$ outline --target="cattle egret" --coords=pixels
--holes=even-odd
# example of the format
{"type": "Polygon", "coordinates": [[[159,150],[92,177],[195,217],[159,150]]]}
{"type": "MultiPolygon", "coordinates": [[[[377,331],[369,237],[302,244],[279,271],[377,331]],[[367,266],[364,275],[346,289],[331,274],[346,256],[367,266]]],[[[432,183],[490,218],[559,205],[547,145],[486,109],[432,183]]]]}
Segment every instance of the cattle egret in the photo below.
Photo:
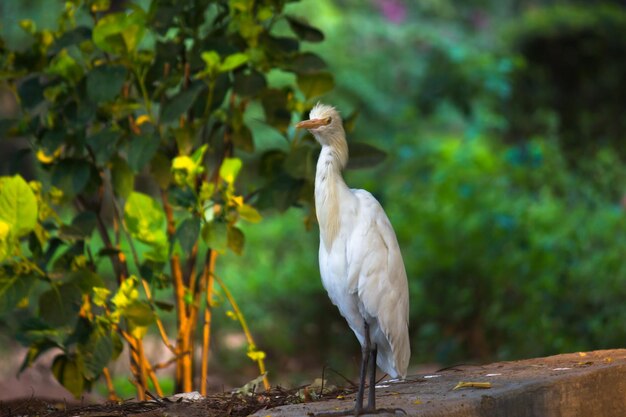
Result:
{"type": "Polygon", "coordinates": [[[298,128],[307,128],[322,146],[316,168],[315,189],[315,205],[320,231],[319,263],[322,282],[329,296],[347,322],[362,346],[362,359],[359,388],[354,409],[339,413],[327,413],[323,415],[352,414],[356,415],[391,410],[377,410],[375,406],[375,391],[376,365],[393,378],[405,378],[410,356],[408,329],[408,311],[409,307],[407,278],[397,239],[391,224],[379,202],[367,191],[348,188],[341,174],[348,161],[348,148],[341,119],[338,112],[332,107],[318,103],[310,112],[310,119],[296,124],[298,128]],[[367,407],[363,407],[365,384],[368,371],[370,375],[367,407]]]}

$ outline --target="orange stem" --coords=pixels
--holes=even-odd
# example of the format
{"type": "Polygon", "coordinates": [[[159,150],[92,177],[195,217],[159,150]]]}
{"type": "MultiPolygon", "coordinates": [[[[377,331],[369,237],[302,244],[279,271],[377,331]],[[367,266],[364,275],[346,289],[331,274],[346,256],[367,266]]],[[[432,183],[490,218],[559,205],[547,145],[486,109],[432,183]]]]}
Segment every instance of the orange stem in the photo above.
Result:
{"type": "Polygon", "coordinates": [[[201,387],[200,391],[201,395],[206,396],[207,392],[208,361],[210,344],[212,312],[212,298],[214,282],[214,276],[215,264],[217,256],[217,252],[213,250],[209,250],[209,259],[203,271],[203,276],[205,292],[205,305],[203,329],[203,338],[201,364],[201,387]]]}

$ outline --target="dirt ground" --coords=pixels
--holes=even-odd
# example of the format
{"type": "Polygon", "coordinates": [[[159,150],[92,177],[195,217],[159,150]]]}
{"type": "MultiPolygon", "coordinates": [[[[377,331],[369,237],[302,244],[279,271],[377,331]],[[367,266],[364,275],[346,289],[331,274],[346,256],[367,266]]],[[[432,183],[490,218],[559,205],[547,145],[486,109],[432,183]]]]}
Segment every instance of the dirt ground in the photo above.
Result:
{"type": "MultiPolygon", "coordinates": [[[[567,354],[520,361],[496,363],[478,366],[458,365],[427,374],[412,375],[405,381],[393,383],[381,381],[377,386],[377,406],[402,409],[407,415],[424,417],[521,416],[556,416],[601,415],[605,417],[626,416],[626,350],[619,349],[567,354]],[[460,383],[465,383],[465,387],[455,389],[460,383]]],[[[139,402],[78,406],[41,399],[30,398],[23,400],[0,403],[0,414],[4,416],[37,416],[62,417],[73,416],[96,417],[183,417],[244,416],[271,417],[305,416],[310,413],[348,409],[353,406],[354,389],[326,388],[322,396],[320,385],[293,389],[274,388],[268,392],[245,395],[224,394],[214,395],[192,401],[173,398],[139,402]]]]}

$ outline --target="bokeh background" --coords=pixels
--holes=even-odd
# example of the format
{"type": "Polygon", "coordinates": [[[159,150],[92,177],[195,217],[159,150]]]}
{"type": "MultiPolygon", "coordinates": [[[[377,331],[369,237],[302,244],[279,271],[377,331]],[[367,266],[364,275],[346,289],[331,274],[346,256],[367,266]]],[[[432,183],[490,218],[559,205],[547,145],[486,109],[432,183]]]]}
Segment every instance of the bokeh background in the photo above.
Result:
{"type": "MultiPolygon", "coordinates": [[[[290,12],[305,18],[325,33],[324,42],[304,46],[324,58],[335,78],[335,89],[322,98],[346,115],[358,114],[349,136],[384,150],[388,157],[375,168],[345,172],[349,186],[368,189],[381,201],[395,228],[403,253],[411,291],[410,325],[413,372],[422,364],[473,363],[626,346],[626,170],[624,162],[626,131],[626,2],[622,1],[478,0],[304,0],[288,5],[290,12]]],[[[259,347],[266,352],[271,382],[291,386],[307,383],[320,376],[326,366],[350,377],[356,376],[360,354],[358,344],[321,287],[317,265],[318,229],[305,227],[307,213],[295,206],[284,213],[267,211],[261,224],[244,226],[247,239],[244,255],[229,254],[219,258],[217,269],[241,305],[259,347]]],[[[245,340],[236,323],[224,315],[214,323],[216,334],[211,369],[215,385],[237,386],[256,376],[254,366],[245,356],[245,340]]],[[[16,22],[27,17],[43,25],[53,25],[51,9],[64,7],[60,0],[0,1],[0,29],[6,42],[23,43],[24,35],[16,22]]],[[[277,139],[254,134],[258,148],[271,148],[277,139]]]]}

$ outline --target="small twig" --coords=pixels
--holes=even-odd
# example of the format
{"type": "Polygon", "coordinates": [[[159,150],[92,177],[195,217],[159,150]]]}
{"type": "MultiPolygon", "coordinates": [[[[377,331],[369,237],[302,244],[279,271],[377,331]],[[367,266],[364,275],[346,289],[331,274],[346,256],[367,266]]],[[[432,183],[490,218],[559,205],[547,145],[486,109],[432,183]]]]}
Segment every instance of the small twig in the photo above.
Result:
{"type": "MultiPolygon", "coordinates": [[[[224,283],[218,275],[214,274],[213,275],[214,278],[218,283],[224,292],[228,300],[231,305],[238,320],[243,330],[247,340],[250,347],[256,348],[256,345],[242,313],[239,307],[234,298],[224,283]]],[[[263,359],[258,358],[256,362],[257,362],[259,369],[260,374],[265,376],[263,378],[264,387],[266,390],[270,390],[270,386],[266,373],[265,365],[263,359]]]]}
{"type": "Polygon", "coordinates": [[[102,371],[106,383],[108,394],[108,399],[115,402],[119,401],[119,398],[116,393],[108,367],[104,367],[102,371]]]}

